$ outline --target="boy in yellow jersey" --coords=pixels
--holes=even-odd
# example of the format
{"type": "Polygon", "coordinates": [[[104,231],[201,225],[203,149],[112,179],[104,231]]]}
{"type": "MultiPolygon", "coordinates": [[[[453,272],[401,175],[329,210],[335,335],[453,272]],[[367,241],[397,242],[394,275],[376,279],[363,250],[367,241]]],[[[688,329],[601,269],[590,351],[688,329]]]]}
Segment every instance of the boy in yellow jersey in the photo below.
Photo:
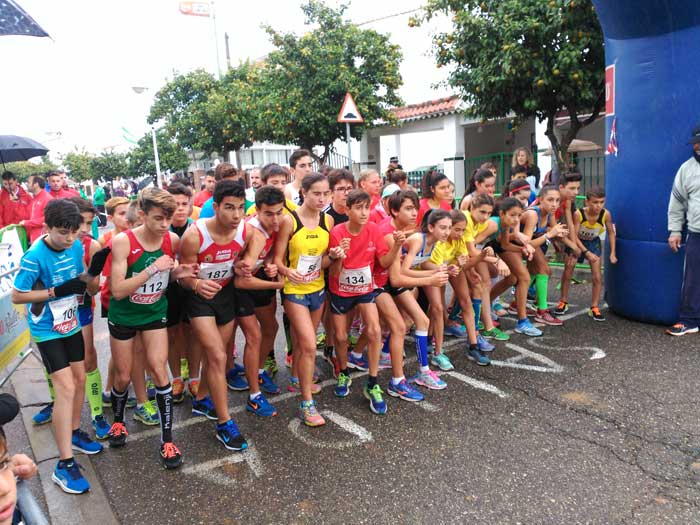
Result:
{"type": "MultiPolygon", "coordinates": [[[[588,261],[591,269],[592,289],[592,300],[588,315],[596,321],[606,321],[599,308],[599,304],[603,281],[602,270],[602,238],[607,232],[610,248],[609,258],[612,265],[617,263],[616,248],[616,234],[611,213],[605,207],[605,190],[600,187],[594,187],[587,192],[585,206],[575,212],[573,217],[576,234],[586,250],[578,257],[578,263],[582,263],[586,256],[586,252],[590,251],[599,258],[588,261]]],[[[576,259],[567,259],[567,265],[575,266],[576,259]]],[[[562,293],[562,301],[566,301],[566,297],[562,293]]]]}

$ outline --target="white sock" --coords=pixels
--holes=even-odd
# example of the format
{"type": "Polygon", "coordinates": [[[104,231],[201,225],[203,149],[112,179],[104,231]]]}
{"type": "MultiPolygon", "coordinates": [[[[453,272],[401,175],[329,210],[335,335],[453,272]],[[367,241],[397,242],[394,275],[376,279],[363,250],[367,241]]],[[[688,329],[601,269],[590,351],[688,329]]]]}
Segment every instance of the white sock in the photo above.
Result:
{"type": "Polygon", "coordinates": [[[263,368],[259,368],[258,373],[258,375],[260,375],[264,373],[265,371],[265,369],[263,368]]]}
{"type": "Polygon", "coordinates": [[[393,377],[392,378],[391,380],[393,385],[397,385],[406,378],[403,376],[397,378],[393,377]]]}
{"type": "Polygon", "coordinates": [[[256,399],[257,397],[261,395],[261,393],[259,390],[257,393],[251,394],[249,395],[249,399],[252,401],[256,399]]]}
{"type": "Polygon", "coordinates": [[[363,355],[362,353],[358,353],[354,351],[351,351],[352,356],[356,358],[357,359],[361,359],[363,355]]]}
{"type": "Polygon", "coordinates": [[[420,369],[421,373],[424,373],[430,371],[429,366],[421,366],[420,369]]]}

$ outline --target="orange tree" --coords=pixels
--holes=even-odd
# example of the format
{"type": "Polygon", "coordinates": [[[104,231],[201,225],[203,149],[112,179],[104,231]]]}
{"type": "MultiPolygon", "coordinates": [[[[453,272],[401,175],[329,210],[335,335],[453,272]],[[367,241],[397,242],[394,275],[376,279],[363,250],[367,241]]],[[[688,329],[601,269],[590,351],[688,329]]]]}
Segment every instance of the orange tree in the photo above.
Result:
{"type": "Polygon", "coordinates": [[[547,135],[561,172],[568,166],[568,146],[580,130],[594,121],[604,105],[604,53],[602,32],[591,0],[429,0],[422,13],[409,21],[409,25],[416,25],[439,14],[448,15],[452,21],[451,31],[434,35],[433,47],[438,67],[450,67],[448,82],[467,103],[469,115],[485,119],[500,118],[514,115],[517,122],[533,117],[541,121],[547,120],[547,135]],[[555,116],[562,111],[569,115],[571,125],[559,138],[554,129],[555,116]]]}

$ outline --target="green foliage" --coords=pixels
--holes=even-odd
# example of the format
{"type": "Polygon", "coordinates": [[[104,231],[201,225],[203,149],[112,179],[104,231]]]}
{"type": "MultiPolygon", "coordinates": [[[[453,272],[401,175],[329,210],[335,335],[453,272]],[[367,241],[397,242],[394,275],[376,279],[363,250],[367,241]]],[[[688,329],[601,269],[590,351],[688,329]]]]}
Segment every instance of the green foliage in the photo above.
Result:
{"type": "Polygon", "coordinates": [[[269,54],[256,79],[254,100],[257,119],[253,134],[256,139],[295,144],[310,149],[314,146],[322,146],[328,156],[333,141],[345,138],[345,125],[335,122],[346,92],[351,92],[365,121],[365,126],[354,125],[352,129],[354,138],[360,138],[365,127],[377,120],[394,121],[388,108],[401,104],[397,91],[402,82],[398,67],[403,56],[398,46],[391,44],[388,37],[373,30],[362,29],[342,18],[346,6],[333,9],[316,0],[310,0],[302,6],[308,24],[316,27],[300,37],[290,33],[282,33],[269,26],[265,27],[276,49],[269,54]]]}
{"type": "Polygon", "coordinates": [[[251,143],[249,139],[248,106],[242,103],[249,95],[249,86],[244,80],[251,65],[246,63],[231,71],[220,81],[210,74],[202,70],[198,70],[182,75],[178,75],[157,92],[148,120],[150,124],[162,119],[165,123],[164,128],[169,138],[174,139],[184,148],[223,155],[228,151],[235,150],[251,143]]]}
{"type": "Polygon", "coordinates": [[[95,182],[100,181],[112,181],[126,176],[129,168],[128,155],[124,153],[119,153],[111,151],[107,151],[91,159],[90,166],[91,177],[95,182]]]}
{"type": "Polygon", "coordinates": [[[59,167],[46,156],[41,158],[41,163],[36,163],[28,161],[9,162],[4,164],[5,170],[14,173],[19,182],[26,182],[31,174],[45,174],[46,172],[55,170],[59,167]]]}
{"type": "MultiPolygon", "coordinates": [[[[176,142],[169,137],[167,130],[157,130],[156,135],[158,147],[160,166],[162,172],[186,170],[189,165],[189,158],[185,150],[176,142]]],[[[137,178],[147,174],[152,175],[156,175],[156,170],[151,133],[146,133],[138,142],[137,146],[128,154],[128,173],[131,178],[137,178]]]]}
{"type": "Polygon", "coordinates": [[[79,150],[75,150],[66,154],[62,161],[63,166],[64,166],[69,177],[77,182],[81,182],[90,180],[93,178],[91,168],[94,155],[84,150],[79,150]]]}
{"type": "MultiPolygon", "coordinates": [[[[450,66],[449,82],[467,103],[471,115],[485,119],[500,118],[515,114],[517,121],[535,117],[541,121],[548,119],[547,135],[561,167],[565,166],[567,147],[581,128],[591,123],[601,110],[604,102],[604,53],[602,32],[591,0],[429,0],[423,14],[428,19],[439,13],[451,16],[452,31],[434,36],[433,45],[438,67],[450,66]],[[554,118],[559,111],[567,111],[571,119],[571,127],[559,141],[554,133],[554,118]],[[592,117],[583,121],[578,118],[584,113],[592,117]]],[[[421,22],[416,19],[412,19],[409,26],[421,22]]]]}

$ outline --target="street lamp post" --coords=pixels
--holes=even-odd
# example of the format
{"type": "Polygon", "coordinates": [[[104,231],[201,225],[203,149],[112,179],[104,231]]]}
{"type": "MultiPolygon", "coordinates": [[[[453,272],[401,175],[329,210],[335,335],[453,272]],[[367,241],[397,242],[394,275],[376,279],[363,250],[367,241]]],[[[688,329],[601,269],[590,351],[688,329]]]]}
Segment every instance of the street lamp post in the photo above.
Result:
{"type": "MultiPolygon", "coordinates": [[[[162,173],[161,173],[157,141],[155,126],[151,126],[151,131],[155,163],[156,167],[156,185],[159,189],[163,187],[162,173]]],[[[133,86],[132,89],[136,94],[141,94],[148,91],[149,87],[139,86],[133,86]]]]}

